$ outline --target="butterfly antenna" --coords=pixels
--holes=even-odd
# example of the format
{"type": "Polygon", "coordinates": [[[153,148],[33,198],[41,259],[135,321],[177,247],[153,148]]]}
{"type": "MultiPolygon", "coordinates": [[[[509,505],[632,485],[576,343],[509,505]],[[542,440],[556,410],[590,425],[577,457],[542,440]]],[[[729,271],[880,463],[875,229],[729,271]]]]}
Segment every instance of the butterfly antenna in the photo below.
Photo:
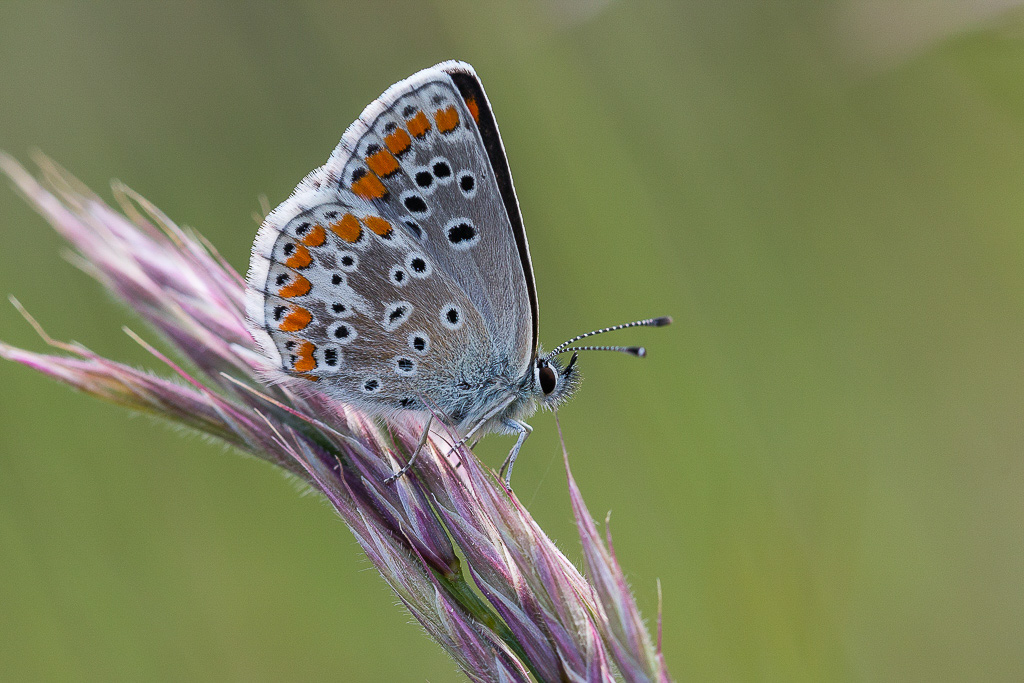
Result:
{"type": "Polygon", "coordinates": [[[612,351],[625,353],[639,357],[645,357],[647,350],[643,347],[632,346],[634,347],[614,346],[584,346],[580,347],[567,347],[560,352],[567,352],[571,351],[575,352],[584,351],[612,351]]]}
{"type": "Polygon", "coordinates": [[[641,326],[660,327],[672,323],[672,317],[665,316],[656,318],[651,318],[618,325],[600,329],[577,336],[564,342],[551,351],[548,355],[553,356],[571,350],[610,350],[623,352],[640,357],[646,355],[643,347],[569,347],[576,342],[588,337],[613,331],[641,326]]]}

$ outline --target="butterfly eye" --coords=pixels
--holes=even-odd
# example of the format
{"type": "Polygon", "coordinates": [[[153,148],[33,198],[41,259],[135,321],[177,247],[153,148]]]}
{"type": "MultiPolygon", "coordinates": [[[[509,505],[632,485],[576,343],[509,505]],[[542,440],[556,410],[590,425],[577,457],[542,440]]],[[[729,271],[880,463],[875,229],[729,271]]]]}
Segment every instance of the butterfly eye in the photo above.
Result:
{"type": "Polygon", "coordinates": [[[541,388],[545,395],[551,394],[555,389],[557,382],[556,374],[553,368],[545,364],[539,368],[538,373],[541,388]]]}

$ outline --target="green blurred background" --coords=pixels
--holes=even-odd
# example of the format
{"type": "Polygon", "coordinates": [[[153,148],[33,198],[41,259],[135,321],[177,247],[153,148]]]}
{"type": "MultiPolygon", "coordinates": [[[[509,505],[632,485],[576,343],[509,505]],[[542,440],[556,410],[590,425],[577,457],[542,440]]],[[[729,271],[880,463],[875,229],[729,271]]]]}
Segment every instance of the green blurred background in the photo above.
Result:
{"type": "MultiPolygon", "coordinates": [[[[0,7],[0,147],[24,160],[38,147],[106,196],[110,176],[123,180],[179,221],[204,231],[238,269],[245,269],[260,193],[275,204],[327,157],[347,125],[389,84],[445,58],[473,62],[488,90],[506,142],[533,251],[541,303],[542,338],[548,347],[575,333],[648,315],[672,314],[677,325],[617,336],[649,347],[646,361],[594,353],[581,361],[587,379],[579,396],[560,413],[577,478],[596,517],[612,509],[616,548],[646,616],[654,622],[657,578],[664,587],[664,648],[669,668],[680,681],[1023,680],[1024,658],[1024,16],[1008,1],[666,2],[589,1],[489,3],[465,2],[311,3],[3,3],[0,7]]],[[[325,503],[297,491],[270,467],[70,391],[6,363],[0,370],[0,674],[5,680],[459,680],[453,666],[406,615],[325,503]]],[[[61,257],[62,242],[13,192],[0,188],[0,292],[16,294],[50,332],[126,362],[154,365],[118,328],[139,323],[61,257]]],[[[541,414],[516,470],[516,491],[562,548],[579,560],[553,419],[541,414]]],[[[0,339],[37,350],[43,345],[10,306],[2,305],[0,339]]],[[[511,441],[494,435],[478,451],[497,465],[511,441]]]]}

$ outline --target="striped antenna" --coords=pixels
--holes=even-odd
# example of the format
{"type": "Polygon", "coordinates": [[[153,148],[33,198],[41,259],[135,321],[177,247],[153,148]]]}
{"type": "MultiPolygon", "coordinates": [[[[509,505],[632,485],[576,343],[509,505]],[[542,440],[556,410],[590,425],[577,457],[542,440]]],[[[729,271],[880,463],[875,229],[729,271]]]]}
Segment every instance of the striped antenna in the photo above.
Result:
{"type": "Polygon", "coordinates": [[[644,347],[604,346],[585,346],[581,347],[569,347],[562,349],[561,353],[572,351],[576,352],[581,351],[612,351],[621,352],[640,357],[645,357],[646,351],[644,347]]]}
{"type": "Polygon", "coordinates": [[[613,331],[641,326],[660,327],[672,323],[672,317],[666,317],[650,318],[600,329],[577,336],[564,342],[551,351],[548,355],[552,357],[569,350],[617,350],[641,357],[645,355],[643,347],[582,347],[568,348],[574,343],[588,337],[613,331]]]}

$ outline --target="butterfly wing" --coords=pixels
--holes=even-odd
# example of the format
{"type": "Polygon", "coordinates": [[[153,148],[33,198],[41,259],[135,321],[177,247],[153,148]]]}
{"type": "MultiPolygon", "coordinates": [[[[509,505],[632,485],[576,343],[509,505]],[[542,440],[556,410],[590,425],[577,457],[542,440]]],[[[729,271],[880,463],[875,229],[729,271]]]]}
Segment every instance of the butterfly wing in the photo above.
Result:
{"type": "MultiPolygon", "coordinates": [[[[527,238],[507,158],[494,115],[481,83],[472,67],[464,62],[450,61],[437,66],[451,77],[471,115],[479,136],[479,143],[483,144],[489,167],[499,194],[518,255],[524,279],[530,312],[530,341],[528,362],[531,366],[537,354],[539,339],[539,308],[531,257],[527,238]]],[[[515,295],[521,297],[522,291],[516,290],[515,295]]]]}
{"type": "Polygon", "coordinates": [[[483,321],[460,289],[425,253],[371,207],[322,186],[296,194],[270,216],[263,227],[274,226],[256,241],[250,267],[248,311],[263,350],[286,374],[314,380],[324,392],[377,413],[403,409],[423,410],[435,386],[451,383],[447,370],[476,339],[487,338],[483,321]]]}
{"type": "Polygon", "coordinates": [[[415,233],[422,230],[421,243],[459,284],[484,317],[500,356],[508,357],[516,367],[525,367],[533,358],[537,341],[537,304],[528,245],[503,146],[486,95],[471,65],[451,60],[425,70],[393,86],[367,108],[345,135],[324,169],[358,194],[363,193],[388,216],[415,233]]]}
{"type": "Polygon", "coordinates": [[[516,377],[528,368],[536,349],[536,304],[528,248],[497,129],[479,81],[468,64],[448,62],[419,73],[393,87],[371,104],[347,131],[326,165],[307,176],[290,198],[269,215],[258,233],[249,270],[249,314],[262,349],[286,374],[318,378],[327,392],[374,409],[423,409],[422,398],[444,405],[447,388],[497,364],[508,367],[516,377]]]}

